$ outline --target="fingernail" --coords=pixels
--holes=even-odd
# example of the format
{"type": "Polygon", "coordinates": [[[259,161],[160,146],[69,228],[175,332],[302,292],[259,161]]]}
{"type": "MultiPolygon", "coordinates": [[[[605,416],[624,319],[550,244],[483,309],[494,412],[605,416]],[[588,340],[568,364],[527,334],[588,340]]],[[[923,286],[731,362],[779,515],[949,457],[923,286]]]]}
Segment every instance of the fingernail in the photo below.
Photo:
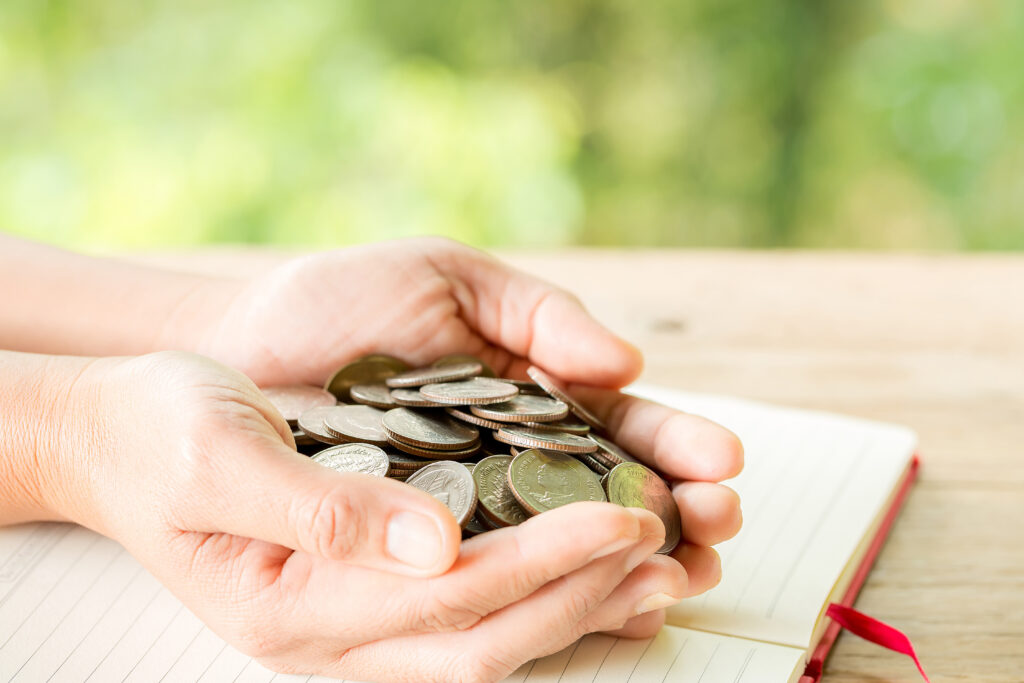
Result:
{"type": "Polygon", "coordinates": [[[646,536],[637,546],[635,550],[627,557],[626,565],[627,573],[632,571],[638,566],[654,554],[654,551],[661,545],[655,546],[648,542],[655,538],[654,536],[646,536]]]}
{"type": "Polygon", "coordinates": [[[660,592],[649,595],[639,602],[636,608],[636,614],[638,615],[659,609],[666,608],[679,602],[681,599],[662,592],[660,592]]]}
{"type": "Polygon", "coordinates": [[[430,569],[438,563],[442,549],[442,539],[439,526],[434,520],[422,514],[411,512],[401,512],[391,517],[387,527],[386,548],[391,557],[404,564],[419,569],[430,569]]]}
{"type": "Polygon", "coordinates": [[[605,557],[616,552],[620,551],[637,543],[636,537],[632,536],[625,536],[616,539],[600,549],[590,556],[589,561],[593,561],[600,558],[605,557]]]}

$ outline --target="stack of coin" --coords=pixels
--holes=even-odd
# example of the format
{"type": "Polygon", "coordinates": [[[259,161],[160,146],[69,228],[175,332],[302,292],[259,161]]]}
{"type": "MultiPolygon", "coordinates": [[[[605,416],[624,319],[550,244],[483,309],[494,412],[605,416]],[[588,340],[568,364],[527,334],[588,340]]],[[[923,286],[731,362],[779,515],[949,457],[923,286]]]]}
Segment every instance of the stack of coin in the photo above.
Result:
{"type": "Polygon", "coordinates": [[[681,526],[678,508],[666,482],[604,435],[607,431],[600,419],[577,402],[557,380],[534,366],[527,371],[531,381],[500,379],[482,360],[463,354],[445,356],[429,367],[412,369],[401,360],[375,353],[340,368],[321,390],[314,387],[265,389],[267,396],[294,426],[298,449],[331,469],[395,478],[426,491],[448,505],[468,536],[520,523],[534,515],[575,501],[604,501],[648,509],[660,516],[666,527],[666,542],[660,552],[669,552],[680,540],[681,526]]]}

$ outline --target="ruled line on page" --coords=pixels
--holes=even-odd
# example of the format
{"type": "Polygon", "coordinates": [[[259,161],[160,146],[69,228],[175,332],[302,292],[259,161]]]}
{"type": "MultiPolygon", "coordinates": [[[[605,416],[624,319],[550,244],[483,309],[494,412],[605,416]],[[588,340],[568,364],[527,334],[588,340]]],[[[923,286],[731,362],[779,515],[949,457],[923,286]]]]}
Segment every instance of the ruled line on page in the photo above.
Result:
{"type": "Polygon", "coordinates": [[[41,597],[30,612],[25,616],[11,634],[5,640],[0,646],[0,650],[5,649],[12,639],[19,634],[24,626],[36,613],[38,609],[78,564],[88,551],[92,549],[103,537],[97,535],[84,547],[76,558],[74,562],[68,564],[63,572],[57,580],[41,597]]]}
{"type": "MultiPolygon", "coordinates": [[[[804,561],[805,557],[813,542],[823,527],[827,518],[836,512],[835,506],[829,508],[828,513],[820,516],[798,552],[794,557],[784,576],[784,580],[779,586],[764,615],[768,618],[772,618],[778,605],[779,601],[795,574],[796,567],[804,561]]],[[[867,444],[863,442],[857,454],[837,481],[829,498],[836,501],[853,479],[853,475],[862,465],[866,460],[862,457],[867,449],[867,444]]]]}
{"type": "Polygon", "coordinates": [[[32,660],[36,655],[49,641],[60,627],[79,604],[83,601],[100,580],[109,568],[125,551],[123,549],[114,554],[92,580],[84,591],[79,594],[77,598],[66,611],[47,636],[40,641],[36,647],[12,675],[12,679],[18,676],[21,672],[32,660]]]}
{"type": "MultiPolygon", "coordinates": [[[[116,601],[111,601],[82,637],[71,651],[69,651],[55,671],[47,678],[48,682],[56,676],[68,661],[79,649],[86,640],[92,635],[97,627],[116,605],[116,601]]],[[[129,580],[129,584],[133,582],[144,570],[140,565],[129,580]]]]}

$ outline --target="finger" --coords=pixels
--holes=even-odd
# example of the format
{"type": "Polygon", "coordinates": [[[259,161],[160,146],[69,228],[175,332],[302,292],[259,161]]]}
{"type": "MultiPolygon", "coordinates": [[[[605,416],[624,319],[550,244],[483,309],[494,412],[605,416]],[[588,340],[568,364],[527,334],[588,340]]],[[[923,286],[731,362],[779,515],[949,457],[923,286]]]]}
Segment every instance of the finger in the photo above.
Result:
{"type": "Polygon", "coordinates": [[[630,619],[651,612],[660,611],[679,602],[688,593],[688,576],[683,567],[673,558],[662,556],[653,556],[639,566],[595,609],[582,620],[580,627],[583,633],[613,630],[623,628],[630,619]]]}
{"type": "Polygon", "coordinates": [[[489,341],[542,367],[557,368],[560,376],[569,381],[583,381],[596,386],[621,387],[634,380],[642,369],[642,356],[636,348],[614,334],[594,319],[576,298],[548,283],[507,266],[491,256],[456,243],[431,243],[427,258],[453,282],[452,292],[459,304],[462,316],[489,341]]]}
{"type": "Polygon", "coordinates": [[[664,609],[658,609],[629,619],[621,628],[603,631],[608,635],[626,638],[637,639],[650,638],[657,634],[665,623],[666,613],[664,609]]]}
{"type": "Polygon", "coordinates": [[[611,594],[635,566],[637,556],[646,557],[658,547],[646,540],[640,547],[621,551],[595,561],[576,571],[550,583],[529,597],[491,615],[470,629],[459,633],[421,635],[381,640],[348,650],[325,674],[351,676],[386,670],[395,680],[496,681],[506,676],[526,661],[558,651],[579,637],[581,620],[611,594]]]}
{"type": "Polygon", "coordinates": [[[743,447],[736,435],[724,427],[702,417],[681,412],[654,402],[614,391],[576,384],[569,387],[571,395],[604,422],[615,442],[632,454],[673,478],[704,481],[718,481],[736,476],[743,467],[743,447]]]}
{"type": "Polygon", "coordinates": [[[673,493],[679,509],[682,522],[682,537],[689,542],[700,545],[709,546],[719,543],[735,536],[742,524],[742,515],[739,496],[731,489],[723,485],[704,482],[683,482],[673,486],[673,493]]]}
{"type": "MultiPolygon", "coordinates": [[[[215,466],[205,482],[198,485],[211,493],[205,504],[191,507],[187,521],[193,531],[218,531],[262,540],[330,559],[412,576],[433,576],[448,569],[458,554],[461,532],[452,514],[442,503],[420,490],[392,480],[362,474],[337,472],[322,466],[280,444],[267,439],[253,438],[245,440],[236,439],[223,449],[239,451],[245,455],[245,467],[215,466]]],[[[239,452],[210,455],[220,463],[238,463],[239,452]]]]}
{"type": "Polygon", "coordinates": [[[683,543],[676,548],[671,555],[686,571],[688,579],[688,588],[685,597],[692,597],[701,594],[714,587],[721,581],[722,573],[720,557],[713,548],[691,544],[683,543]]]}
{"type": "Polygon", "coordinates": [[[313,559],[307,569],[288,568],[303,577],[301,613],[295,615],[295,629],[313,635],[330,635],[342,644],[430,631],[467,630],[491,613],[529,596],[552,581],[581,568],[602,557],[633,547],[646,549],[665,534],[660,520],[650,512],[600,503],[577,503],[534,517],[520,525],[483,534],[464,543],[459,559],[444,575],[424,581],[313,559]],[[357,622],[338,618],[343,614],[363,614],[357,622]],[[359,591],[337,591],[339,585],[360,587],[359,591]]]}

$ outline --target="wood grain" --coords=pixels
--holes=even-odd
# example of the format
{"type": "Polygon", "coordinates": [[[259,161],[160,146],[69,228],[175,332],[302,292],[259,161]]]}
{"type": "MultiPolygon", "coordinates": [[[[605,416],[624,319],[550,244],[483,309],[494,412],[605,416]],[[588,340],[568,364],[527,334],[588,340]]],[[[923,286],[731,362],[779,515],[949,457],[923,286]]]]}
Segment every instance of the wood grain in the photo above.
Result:
{"type": "MultiPolygon", "coordinates": [[[[727,394],[908,424],[921,435],[922,474],[856,605],[909,633],[933,681],[1024,681],[1024,257],[1008,255],[914,255],[855,253],[575,250],[560,252],[502,254],[510,262],[577,293],[595,315],[646,351],[646,379],[686,389],[727,394]]],[[[844,633],[826,665],[825,682],[920,680],[910,661],[844,633]]],[[[252,273],[279,261],[282,253],[233,249],[141,256],[140,260],[220,273],[252,273]]]]}

